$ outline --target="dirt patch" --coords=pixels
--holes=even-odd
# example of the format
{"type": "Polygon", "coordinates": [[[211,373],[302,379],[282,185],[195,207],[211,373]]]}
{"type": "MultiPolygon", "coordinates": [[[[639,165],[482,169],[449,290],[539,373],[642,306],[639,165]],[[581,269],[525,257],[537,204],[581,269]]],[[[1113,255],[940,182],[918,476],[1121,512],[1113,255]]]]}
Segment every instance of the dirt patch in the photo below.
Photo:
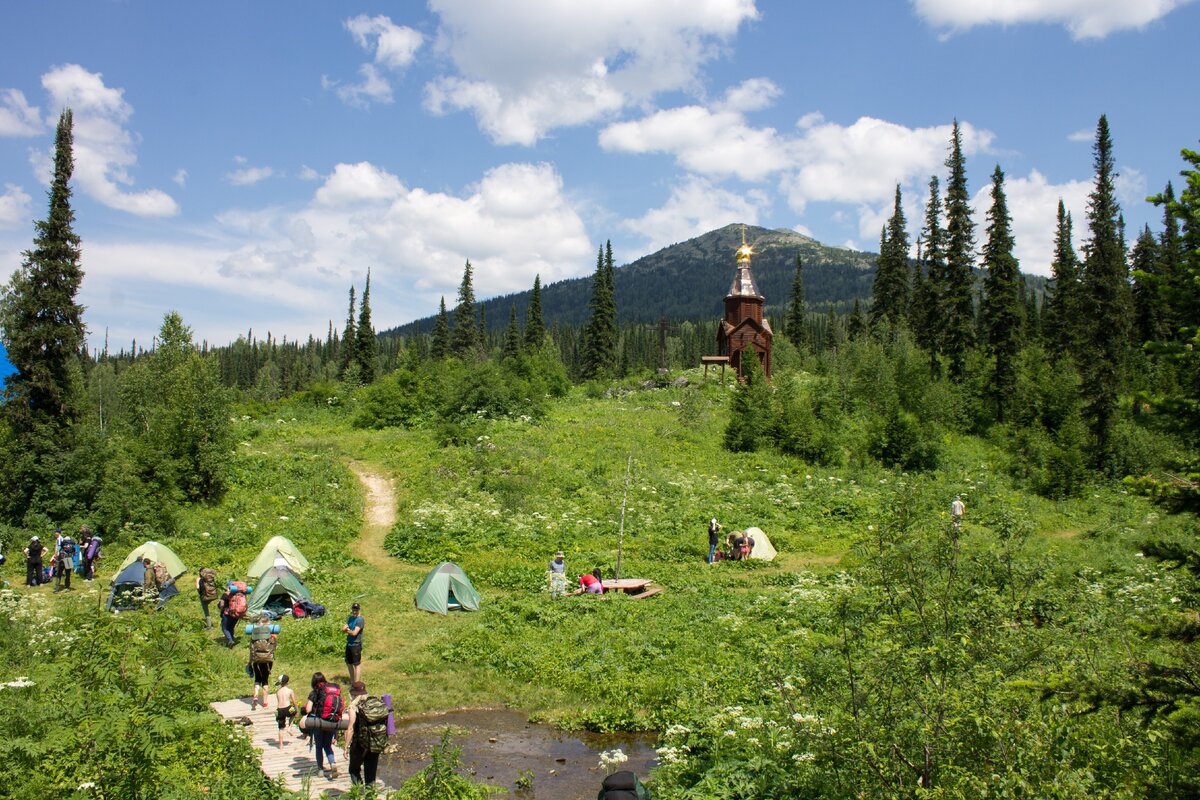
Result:
{"type": "Polygon", "coordinates": [[[370,472],[358,463],[351,463],[349,467],[366,491],[364,506],[364,518],[363,533],[352,545],[356,555],[375,566],[394,566],[394,562],[389,559],[383,549],[384,540],[388,532],[395,523],[397,514],[396,496],[391,479],[370,472]]]}
{"type": "Polygon", "coordinates": [[[619,748],[629,757],[624,766],[645,778],[655,759],[654,734],[596,734],[584,732],[565,732],[543,724],[529,722],[526,713],[509,709],[494,710],[461,710],[399,719],[387,753],[380,761],[380,776],[390,786],[397,786],[428,763],[429,753],[448,725],[454,732],[454,744],[462,749],[462,761],[476,780],[509,788],[510,796],[521,800],[592,800],[597,794],[605,773],[599,766],[600,752],[619,748]],[[524,770],[533,774],[532,787],[515,790],[514,785],[524,770]]]}

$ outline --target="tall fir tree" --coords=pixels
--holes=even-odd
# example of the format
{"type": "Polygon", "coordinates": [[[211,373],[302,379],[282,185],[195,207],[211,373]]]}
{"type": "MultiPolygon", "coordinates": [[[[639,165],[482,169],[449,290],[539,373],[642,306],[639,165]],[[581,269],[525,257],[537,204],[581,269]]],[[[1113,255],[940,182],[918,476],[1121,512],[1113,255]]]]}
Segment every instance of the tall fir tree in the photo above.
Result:
{"type": "Polygon", "coordinates": [[[1139,347],[1148,342],[1165,340],[1170,334],[1166,301],[1165,283],[1159,273],[1161,263],[1158,240],[1146,224],[1130,252],[1130,265],[1134,282],[1133,287],[1134,319],[1133,324],[1134,344],[1139,347]]]}
{"type": "Polygon", "coordinates": [[[945,261],[945,238],[942,222],[942,206],[939,181],[935,175],[929,180],[929,196],[926,204],[924,223],[920,238],[920,251],[913,286],[913,301],[911,305],[911,322],[917,343],[930,355],[931,372],[936,378],[941,372],[941,363],[938,357],[944,336],[943,331],[943,318],[940,312],[940,300],[947,280],[945,261]]]}
{"type": "Polygon", "coordinates": [[[450,353],[450,331],[449,320],[444,297],[440,298],[439,311],[435,319],[431,335],[430,352],[431,358],[435,360],[444,360],[450,353]]]}
{"type": "Polygon", "coordinates": [[[906,318],[909,296],[908,239],[900,186],[896,185],[893,214],[882,233],[880,251],[874,283],[871,319],[874,325],[886,321],[893,326],[901,326],[906,318]]]}
{"type": "Polygon", "coordinates": [[[73,114],[70,108],[61,112],[56,131],[53,179],[48,193],[49,203],[47,218],[36,222],[33,248],[24,252],[22,264],[3,288],[0,303],[0,327],[8,355],[17,372],[8,379],[4,394],[8,400],[4,409],[17,432],[28,431],[34,426],[48,423],[61,428],[69,425],[81,417],[84,400],[80,358],[86,333],[82,306],[75,300],[83,278],[80,238],[74,229],[70,182],[73,172],[73,114]]]}
{"type": "Polygon", "coordinates": [[[1115,188],[1115,164],[1111,137],[1106,115],[1099,119],[1094,147],[1095,187],[1089,196],[1088,217],[1090,238],[1086,246],[1081,283],[1081,318],[1085,326],[1085,336],[1080,356],[1085,414],[1094,442],[1093,459],[1098,466],[1105,466],[1111,462],[1111,440],[1129,339],[1128,268],[1122,243],[1121,216],[1115,188]]]}
{"type": "Polygon", "coordinates": [[[846,327],[846,337],[852,341],[865,337],[869,331],[869,327],[867,318],[862,312],[859,299],[855,298],[852,311],[848,319],[846,327]]]}
{"type": "Polygon", "coordinates": [[[1051,268],[1051,279],[1045,302],[1045,335],[1052,353],[1057,357],[1068,356],[1075,359],[1081,342],[1080,295],[1079,277],[1080,269],[1079,261],[1072,242],[1074,224],[1061,199],[1058,204],[1054,252],[1051,268]]]}
{"type": "Polygon", "coordinates": [[[356,337],[354,358],[359,370],[359,379],[364,384],[370,384],[375,381],[378,371],[378,342],[371,318],[370,301],[370,271],[368,271],[360,305],[359,317],[355,333],[356,337]]]}
{"type": "Polygon", "coordinates": [[[611,243],[609,243],[608,256],[602,246],[598,252],[596,273],[593,279],[592,297],[589,304],[590,315],[584,331],[581,373],[586,380],[611,375],[617,367],[617,339],[615,302],[613,293],[611,243]]]}
{"type": "Polygon", "coordinates": [[[795,262],[795,270],[788,303],[784,327],[787,338],[799,349],[803,349],[807,343],[807,327],[805,311],[802,256],[797,252],[795,262]]]}
{"type": "Polygon", "coordinates": [[[349,368],[357,363],[356,353],[357,343],[356,325],[355,321],[356,313],[356,300],[355,289],[352,285],[349,291],[349,305],[347,317],[341,340],[341,351],[338,362],[339,368],[339,377],[344,377],[349,368]]]}
{"type": "Polygon", "coordinates": [[[1151,199],[1157,203],[1161,197],[1161,202],[1164,207],[1163,228],[1159,239],[1157,272],[1159,276],[1161,293],[1164,299],[1165,313],[1165,327],[1173,334],[1178,331],[1180,323],[1173,299],[1185,293],[1191,293],[1187,284],[1182,280],[1183,266],[1186,256],[1180,232],[1179,220],[1171,210],[1176,202],[1173,184],[1168,182],[1162,194],[1151,199]]]}
{"type": "Polygon", "coordinates": [[[502,353],[502,360],[512,360],[518,358],[522,351],[522,338],[517,319],[516,304],[510,306],[510,317],[505,332],[502,353]]]}
{"type": "Polygon", "coordinates": [[[1004,173],[997,164],[992,177],[992,204],[987,214],[988,221],[987,240],[983,248],[984,284],[981,312],[985,327],[987,348],[994,361],[990,387],[995,405],[997,421],[1003,422],[1016,385],[1016,365],[1022,338],[1022,318],[1024,310],[1024,283],[1013,251],[1015,246],[1004,187],[1004,173]]]}
{"type": "Polygon", "coordinates": [[[480,350],[480,338],[476,319],[475,298],[473,287],[473,267],[468,259],[464,268],[463,278],[458,291],[458,301],[453,314],[454,318],[450,341],[450,354],[466,361],[472,361],[478,358],[480,350]]]}
{"type": "Polygon", "coordinates": [[[951,379],[959,383],[965,376],[966,354],[973,345],[974,333],[974,319],[973,304],[974,225],[965,171],[961,131],[956,119],[952,130],[951,151],[945,163],[949,171],[945,204],[946,219],[945,244],[945,279],[940,289],[940,311],[943,321],[941,350],[947,357],[951,379]]]}
{"type": "Polygon", "coordinates": [[[543,316],[541,294],[540,274],[535,276],[529,305],[526,313],[525,332],[525,344],[532,352],[541,348],[546,332],[543,316]]]}

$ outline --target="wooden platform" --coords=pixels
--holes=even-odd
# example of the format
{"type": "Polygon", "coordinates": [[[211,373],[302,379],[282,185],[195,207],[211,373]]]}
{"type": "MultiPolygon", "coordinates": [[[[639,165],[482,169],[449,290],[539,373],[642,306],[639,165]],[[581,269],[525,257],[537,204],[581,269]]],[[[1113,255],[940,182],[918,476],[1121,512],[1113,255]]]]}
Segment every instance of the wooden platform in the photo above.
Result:
{"type": "Polygon", "coordinates": [[[607,579],[602,581],[602,585],[606,593],[615,592],[622,592],[634,599],[639,599],[651,596],[662,591],[663,587],[648,579],[632,578],[625,578],[621,579],[607,579]]]}
{"type": "Polygon", "coordinates": [[[297,736],[297,728],[291,725],[285,730],[282,750],[278,745],[278,730],[273,699],[269,709],[250,709],[251,699],[244,697],[226,701],[211,703],[211,707],[225,720],[249,719],[252,724],[248,726],[253,746],[260,753],[263,772],[271,779],[282,776],[286,787],[293,791],[303,791],[305,778],[309,782],[308,797],[319,798],[324,792],[333,798],[350,790],[350,781],[347,762],[343,757],[340,745],[335,745],[336,765],[339,771],[338,778],[331,780],[316,771],[315,750],[309,750],[307,741],[297,736]]]}

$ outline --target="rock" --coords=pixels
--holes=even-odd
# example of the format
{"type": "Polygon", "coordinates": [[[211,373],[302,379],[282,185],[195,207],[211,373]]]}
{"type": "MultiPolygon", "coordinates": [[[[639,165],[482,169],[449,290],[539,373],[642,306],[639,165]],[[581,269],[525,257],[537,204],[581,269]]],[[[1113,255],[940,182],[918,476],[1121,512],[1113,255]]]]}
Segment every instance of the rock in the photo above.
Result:
{"type": "Polygon", "coordinates": [[[672,386],[678,388],[682,388],[688,386],[690,383],[689,378],[681,376],[672,382],[672,386]]]}

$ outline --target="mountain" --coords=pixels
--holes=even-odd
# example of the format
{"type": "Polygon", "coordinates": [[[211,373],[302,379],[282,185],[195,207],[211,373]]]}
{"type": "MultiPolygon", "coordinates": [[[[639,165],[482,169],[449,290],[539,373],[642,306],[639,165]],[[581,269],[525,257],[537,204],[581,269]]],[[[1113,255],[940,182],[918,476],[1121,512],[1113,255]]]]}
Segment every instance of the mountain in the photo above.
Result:
{"type": "MultiPolygon", "coordinates": [[[[723,301],[735,273],[735,254],[742,241],[742,225],[732,224],[670,246],[614,269],[614,283],[619,322],[653,322],[665,317],[673,321],[715,319],[723,315],[723,301]]],[[[829,303],[844,304],[870,297],[877,255],[828,246],[788,229],[772,230],[746,225],[744,235],[755,251],[751,269],[760,291],[765,296],[768,313],[781,313],[789,298],[797,252],[802,256],[806,304],[820,309],[829,303]]],[[[587,319],[592,279],[590,275],[542,286],[543,317],[547,325],[579,325],[587,319]]],[[[515,304],[523,322],[531,291],[527,291],[483,300],[489,328],[500,329],[507,325],[510,307],[515,304]]],[[[433,316],[380,333],[386,335],[412,331],[414,325],[424,333],[432,329],[433,316]]]]}

